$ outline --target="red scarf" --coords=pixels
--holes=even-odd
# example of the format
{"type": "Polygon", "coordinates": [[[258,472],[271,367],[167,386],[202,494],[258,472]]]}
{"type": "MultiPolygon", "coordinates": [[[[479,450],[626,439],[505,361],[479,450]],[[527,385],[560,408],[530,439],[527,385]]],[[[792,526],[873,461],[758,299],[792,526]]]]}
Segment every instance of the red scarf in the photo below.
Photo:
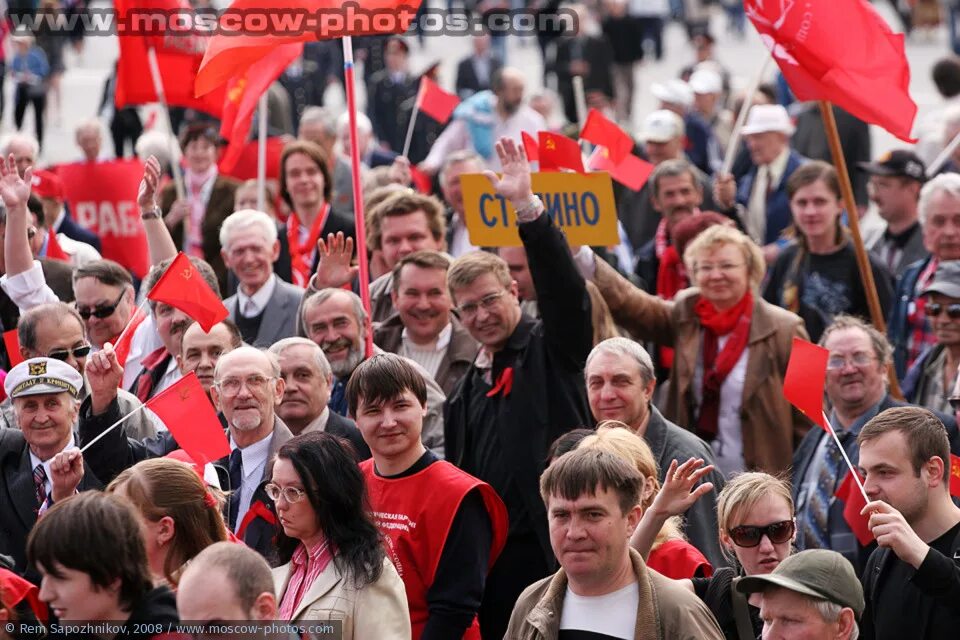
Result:
{"type": "Polygon", "coordinates": [[[754,305],[752,293],[748,290],[738,303],[725,311],[719,311],[713,304],[701,296],[695,304],[694,309],[704,330],[702,400],[696,430],[698,435],[708,441],[712,441],[717,435],[721,387],[725,379],[740,358],[748,342],[753,309],[754,305]],[[718,349],[719,337],[731,334],[722,350],[718,349]]]}
{"type": "Polygon", "coordinates": [[[291,259],[291,267],[294,283],[304,289],[311,278],[312,265],[308,263],[308,258],[316,248],[317,243],[329,213],[329,204],[325,203],[311,226],[309,235],[305,243],[300,244],[300,223],[296,213],[290,215],[287,221],[287,230],[291,259]]]}
{"type": "MultiPolygon", "coordinates": [[[[666,220],[660,220],[655,236],[655,254],[659,262],[656,286],[656,295],[665,300],[672,300],[679,291],[689,286],[682,259],[675,246],[669,243],[667,231],[666,220]]],[[[671,370],[674,358],[674,348],[661,345],[659,349],[659,364],[664,368],[671,370]]]]}

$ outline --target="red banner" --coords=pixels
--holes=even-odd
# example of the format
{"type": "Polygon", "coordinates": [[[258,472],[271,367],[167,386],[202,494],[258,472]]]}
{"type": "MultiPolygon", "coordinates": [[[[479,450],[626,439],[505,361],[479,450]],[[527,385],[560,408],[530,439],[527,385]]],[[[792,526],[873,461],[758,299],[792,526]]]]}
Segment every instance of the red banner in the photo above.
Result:
{"type": "Polygon", "coordinates": [[[113,260],[127,268],[139,278],[144,278],[149,268],[149,259],[146,238],[136,202],[138,188],[145,167],[139,160],[120,160],[100,163],[76,163],[57,166],[56,171],[63,181],[65,198],[74,217],[80,225],[91,230],[100,237],[103,257],[113,260]]]}

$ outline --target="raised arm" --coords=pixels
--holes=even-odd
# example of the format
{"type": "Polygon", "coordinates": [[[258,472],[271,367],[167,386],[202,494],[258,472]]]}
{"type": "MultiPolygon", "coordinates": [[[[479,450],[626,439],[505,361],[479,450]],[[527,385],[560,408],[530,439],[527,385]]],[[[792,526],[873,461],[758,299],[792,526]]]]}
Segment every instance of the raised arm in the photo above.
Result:
{"type": "Polygon", "coordinates": [[[17,171],[13,154],[0,162],[0,191],[6,210],[6,229],[4,243],[5,274],[9,277],[28,271],[33,265],[34,259],[28,242],[29,212],[26,204],[31,192],[32,166],[26,169],[22,178],[17,171]]]}
{"type": "Polygon", "coordinates": [[[138,198],[138,204],[145,233],[147,238],[150,264],[155,265],[164,260],[175,258],[177,250],[169,230],[164,222],[161,210],[157,202],[157,191],[162,171],[158,160],[152,154],[147,160],[145,165],[144,174],[139,187],[138,198]]]}
{"type": "Polygon", "coordinates": [[[671,315],[673,303],[648,294],[631,283],[603,260],[595,258],[595,272],[593,280],[607,304],[616,323],[624,328],[639,340],[649,340],[665,346],[672,346],[676,338],[674,325],[671,315]]]}

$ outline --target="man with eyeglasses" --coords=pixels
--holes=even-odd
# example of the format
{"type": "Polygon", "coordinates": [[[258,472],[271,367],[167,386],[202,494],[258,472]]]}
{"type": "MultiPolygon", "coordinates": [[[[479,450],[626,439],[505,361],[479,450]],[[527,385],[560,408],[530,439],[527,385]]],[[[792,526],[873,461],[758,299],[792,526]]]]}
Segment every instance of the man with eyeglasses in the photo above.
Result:
{"type": "MultiPolygon", "coordinates": [[[[227,423],[231,454],[212,463],[217,472],[221,487],[231,494],[225,506],[225,520],[232,531],[249,546],[269,558],[274,552],[272,539],[276,531],[271,502],[263,488],[271,476],[270,463],[278,448],[294,436],[275,412],[283,397],[284,383],[276,356],[249,346],[242,346],[221,356],[216,365],[211,395],[214,405],[222,414],[227,423]]],[[[112,429],[85,452],[85,460],[98,478],[107,483],[122,471],[144,459],[164,456],[180,447],[168,431],[143,441],[128,438],[121,429],[112,429]]],[[[91,355],[87,368],[92,390],[91,412],[95,417],[112,407],[121,371],[112,347],[91,355]]],[[[109,424],[86,425],[81,422],[80,433],[81,446],[94,441],[109,424]]]]}
{"type": "Polygon", "coordinates": [[[937,342],[923,353],[909,370],[903,382],[903,394],[908,401],[927,408],[947,413],[953,413],[949,401],[950,392],[954,385],[960,360],[960,260],[941,262],[936,270],[933,281],[922,293],[925,298],[924,313],[931,323],[937,342]]]}
{"type": "MultiPolygon", "coordinates": [[[[892,361],[892,348],[886,338],[871,325],[852,316],[838,316],[824,332],[819,344],[830,351],[827,367],[825,390],[831,408],[828,417],[851,462],[856,465],[859,459],[857,436],[868,421],[886,409],[908,405],[897,401],[888,393],[886,372],[892,361]]],[[[875,545],[861,546],[843,516],[844,502],[833,497],[849,471],[832,437],[822,429],[810,429],[793,456],[792,480],[798,528],[796,544],[798,549],[821,548],[831,549],[844,555],[860,572],[875,545]]],[[[958,438],[956,422],[948,415],[939,414],[955,442],[958,438]]]]}
{"type": "Polygon", "coordinates": [[[499,195],[511,202],[517,212],[518,226],[537,293],[541,317],[538,321],[521,312],[517,286],[502,258],[489,253],[471,252],[456,259],[448,272],[448,285],[464,326],[481,345],[479,355],[448,402],[445,413],[446,458],[470,474],[490,484],[504,500],[510,516],[510,529],[505,549],[490,573],[480,611],[480,624],[486,637],[503,637],[516,598],[525,587],[553,571],[554,559],[546,524],[546,510],[539,494],[539,475],[546,463],[548,445],[563,433],[591,421],[582,373],[593,339],[590,301],[584,282],[562,233],[544,213],[543,203],[530,190],[530,172],[525,153],[513,140],[504,137],[496,144],[503,177],[487,174],[499,195]]]}

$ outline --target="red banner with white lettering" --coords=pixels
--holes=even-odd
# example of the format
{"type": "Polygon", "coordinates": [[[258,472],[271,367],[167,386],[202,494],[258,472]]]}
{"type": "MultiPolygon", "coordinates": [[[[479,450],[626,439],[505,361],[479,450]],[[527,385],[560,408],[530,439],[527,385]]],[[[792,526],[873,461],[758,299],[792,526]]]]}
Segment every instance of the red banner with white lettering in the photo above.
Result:
{"type": "Polygon", "coordinates": [[[91,230],[100,237],[103,257],[113,260],[124,266],[139,278],[144,278],[149,268],[147,242],[136,201],[138,188],[144,169],[143,163],[138,160],[120,160],[100,163],[75,163],[57,166],[56,171],[63,181],[65,199],[75,220],[82,226],[91,230]]]}

